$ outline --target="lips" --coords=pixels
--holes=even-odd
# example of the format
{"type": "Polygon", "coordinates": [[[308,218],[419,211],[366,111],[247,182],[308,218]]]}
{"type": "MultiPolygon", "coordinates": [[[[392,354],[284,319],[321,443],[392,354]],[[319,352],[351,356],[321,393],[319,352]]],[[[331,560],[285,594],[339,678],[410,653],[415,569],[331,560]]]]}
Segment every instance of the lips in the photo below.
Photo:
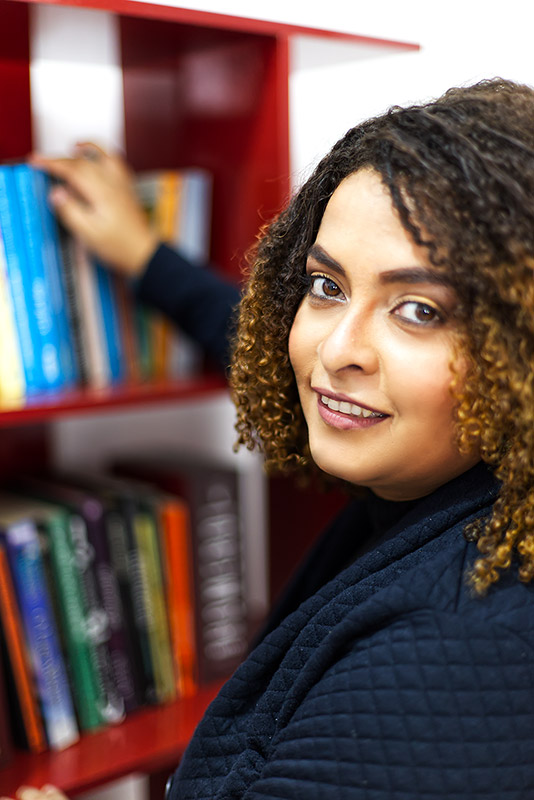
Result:
{"type": "Polygon", "coordinates": [[[365,430],[375,426],[390,418],[390,416],[369,407],[354,403],[347,398],[339,395],[332,396],[316,389],[318,413],[322,420],[330,427],[340,431],[365,430]]]}
{"type": "Polygon", "coordinates": [[[390,416],[368,406],[358,404],[343,396],[337,395],[333,396],[325,393],[319,389],[315,389],[319,397],[320,404],[326,407],[332,411],[337,412],[351,416],[365,419],[370,418],[384,418],[390,416]]]}

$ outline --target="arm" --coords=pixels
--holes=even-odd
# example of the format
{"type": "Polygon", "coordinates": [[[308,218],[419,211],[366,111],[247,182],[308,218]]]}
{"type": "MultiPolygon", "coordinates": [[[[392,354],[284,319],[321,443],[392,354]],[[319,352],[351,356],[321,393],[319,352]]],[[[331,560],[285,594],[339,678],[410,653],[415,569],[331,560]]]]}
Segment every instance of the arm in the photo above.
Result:
{"type": "Polygon", "coordinates": [[[223,371],[228,366],[230,359],[230,344],[234,329],[234,314],[240,299],[238,287],[224,279],[212,267],[194,267],[176,251],[165,245],[159,245],[140,278],[136,289],[139,299],[163,313],[202,346],[204,350],[223,371]]]}

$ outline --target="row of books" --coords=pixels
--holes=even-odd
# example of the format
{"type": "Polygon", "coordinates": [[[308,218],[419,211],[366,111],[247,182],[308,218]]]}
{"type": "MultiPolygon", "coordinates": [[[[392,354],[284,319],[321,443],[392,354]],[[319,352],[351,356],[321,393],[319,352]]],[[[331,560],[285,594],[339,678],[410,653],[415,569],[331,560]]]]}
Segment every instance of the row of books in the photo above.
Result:
{"type": "Polygon", "coordinates": [[[32,752],[65,748],[78,740],[81,733],[119,723],[142,706],[165,703],[194,693],[201,684],[228,676],[246,654],[250,632],[243,571],[241,516],[236,472],[230,467],[162,457],[121,463],[113,474],[37,474],[18,476],[0,496],[0,623],[5,686],[0,688],[0,719],[10,717],[9,741],[32,752]]]}
{"type": "MultiPolygon", "coordinates": [[[[198,367],[198,354],[191,345],[156,314],[137,302],[131,284],[100,264],[60,226],[49,203],[50,179],[44,172],[23,163],[0,166],[0,407],[14,407],[35,396],[81,386],[104,387],[117,382],[173,377],[198,367]]],[[[138,177],[139,196],[161,239],[181,249],[195,264],[208,258],[210,228],[211,180],[208,173],[199,169],[145,173],[138,177]]]]}

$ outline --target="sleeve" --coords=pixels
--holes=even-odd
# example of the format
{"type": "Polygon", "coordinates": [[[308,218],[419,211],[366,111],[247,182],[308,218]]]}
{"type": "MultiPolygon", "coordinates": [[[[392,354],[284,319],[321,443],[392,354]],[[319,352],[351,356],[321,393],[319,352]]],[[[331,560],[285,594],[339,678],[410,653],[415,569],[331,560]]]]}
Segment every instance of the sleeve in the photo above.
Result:
{"type": "Polygon", "coordinates": [[[320,681],[313,685],[274,738],[261,775],[245,796],[249,800],[262,798],[296,800],[427,800],[452,797],[461,800],[534,797],[534,740],[533,653],[520,637],[499,626],[470,624],[452,615],[424,611],[409,615],[358,643],[326,671],[320,681]]]}
{"type": "Polygon", "coordinates": [[[228,366],[230,359],[230,347],[235,328],[235,314],[240,297],[239,288],[223,278],[211,266],[201,267],[193,265],[176,251],[162,243],[153,255],[137,285],[136,294],[141,301],[160,311],[202,346],[207,355],[224,371],[228,366]]]}

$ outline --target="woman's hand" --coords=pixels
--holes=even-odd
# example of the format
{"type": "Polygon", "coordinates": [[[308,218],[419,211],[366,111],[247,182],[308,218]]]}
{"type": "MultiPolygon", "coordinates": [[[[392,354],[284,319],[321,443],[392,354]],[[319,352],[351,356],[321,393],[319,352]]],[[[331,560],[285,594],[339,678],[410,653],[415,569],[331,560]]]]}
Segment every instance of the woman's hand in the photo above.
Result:
{"type": "Polygon", "coordinates": [[[64,224],[94,255],[107,264],[126,274],[139,275],[158,245],[158,240],[136,195],[132,173],[125,161],[117,155],[111,155],[92,143],[79,143],[72,158],[50,158],[37,154],[31,156],[30,163],[61,180],[51,191],[51,200],[59,217],[64,224]]]}
{"type": "MultiPolygon", "coordinates": [[[[23,786],[18,789],[15,796],[17,800],[68,800],[66,796],[57,788],[51,785],[46,785],[39,789],[32,787],[23,786]]],[[[0,800],[9,800],[11,799],[3,796],[0,800]]]]}

